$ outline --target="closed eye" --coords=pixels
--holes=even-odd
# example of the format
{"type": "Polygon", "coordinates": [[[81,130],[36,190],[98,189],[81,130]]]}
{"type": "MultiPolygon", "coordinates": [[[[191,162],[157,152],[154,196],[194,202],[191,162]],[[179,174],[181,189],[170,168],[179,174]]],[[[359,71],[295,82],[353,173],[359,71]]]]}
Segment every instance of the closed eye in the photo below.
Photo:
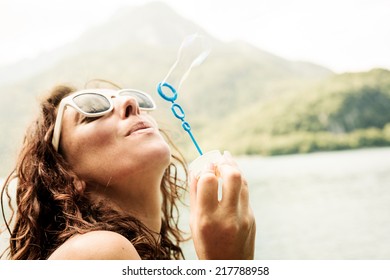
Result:
{"type": "Polygon", "coordinates": [[[101,118],[101,116],[95,117],[90,117],[84,116],[80,118],[80,123],[89,123],[94,121],[100,118],[101,118]]]}

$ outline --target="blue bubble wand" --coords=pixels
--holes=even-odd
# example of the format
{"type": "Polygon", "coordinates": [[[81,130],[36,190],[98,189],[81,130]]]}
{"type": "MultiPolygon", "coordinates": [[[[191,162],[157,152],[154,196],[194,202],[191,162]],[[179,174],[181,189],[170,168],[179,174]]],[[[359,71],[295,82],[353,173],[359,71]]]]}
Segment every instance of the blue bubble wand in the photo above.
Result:
{"type": "Polygon", "coordinates": [[[185,113],[181,105],[176,102],[178,95],[178,91],[190,72],[192,68],[201,64],[206,59],[210,52],[210,48],[207,47],[203,38],[197,34],[193,34],[184,39],[179,49],[177,59],[162,82],[159,83],[157,87],[157,91],[162,98],[167,101],[172,103],[171,110],[174,116],[182,121],[182,128],[187,132],[200,155],[204,155],[192,132],[190,124],[185,119],[185,113]],[[168,94],[163,91],[165,87],[169,92],[168,94]],[[177,91],[174,86],[177,84],[177,91]]]}

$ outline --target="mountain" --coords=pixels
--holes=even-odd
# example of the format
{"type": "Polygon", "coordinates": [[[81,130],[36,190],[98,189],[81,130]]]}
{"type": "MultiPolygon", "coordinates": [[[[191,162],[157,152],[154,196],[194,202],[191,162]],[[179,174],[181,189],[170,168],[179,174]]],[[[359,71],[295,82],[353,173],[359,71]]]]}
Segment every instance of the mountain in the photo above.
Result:
{"type": "Polygon", "coordinates": [[[385,69],[374,69],[368,72],[356,73],[346,73],[332,76],[300,90],[262,102],[257,103],[234,114],[207,128],[200,136],[201,141],[211,148],[218,145],[222,148],[239,153],[268,154],[280,154],[344,149],[390,145],[390,71],[385,69]],[[228,123],[231,129],[221,129],[217,136],[212,132],[228,123]],[[231,139],[240,139],[232,142],[231,139]]]}
{"type": "Polygon", "coordinates": [[[108,21],[93,27],[85,32],[75,41],[67,44],[52,51],[43,53],[37,57],[32,59],[25,59],[12,65],[4,66],[0,68],[0,85],[13,83],[32,76],[40,72],[46,71],[60,61],[67,58],[83,53],[95,53],[101,51],[113,50],[121,46],[130,45],[152,45],[165,48],[177,48],[183,38],[189,34],[197,32],[207,34],[204,30],[198,26],[182,17],[168,6],[159,2],[153,2],[143,6],[122,8],[108,21]]]}
{"type": "MultiPolygon", "coordinates": [[[[109,20],[88,30],[73,42],[29,60],[14,64],[0,70],[0,93],[2,100],[0,107],[0,128],[4,136],[0,140],[0,156],[3,163],[1,172],[9,168],[19,146],[26,126],[37,111],[37,99],[57,84],[69,84],[81,88],[91,79],[100,78],[112,81],[125,87],[138,88],[151,93],[156,100],[160,109],[156,114],[157,118],[168,127],[172,125],[180,127],[179,121],[173,118],[168,104],[157,95],[156,86],[165,76],[176,58],[178,49],[183,39],[190,34],[198,33],[208,39],[208,43],[212,46],[211,54],[201,66],[194,68],[181,89],[177,102],[181,104],[187,114],[187,118],[196,133],[203,131],[206,127],[215,123],[257,103],[283,96],[334,75],[331,71],[321,66],[305,62],[290,61],[261,50],[245,42],[222,42],[211,36],[203,29],[178,14],[168,6],[157,1],[143,6],[124,8],[119,11],[109,20]]],[[[181,141],[189,141],[184,137],[181,141]]],[[[225,124],[224,129],[230,129],[225,124]]]]}

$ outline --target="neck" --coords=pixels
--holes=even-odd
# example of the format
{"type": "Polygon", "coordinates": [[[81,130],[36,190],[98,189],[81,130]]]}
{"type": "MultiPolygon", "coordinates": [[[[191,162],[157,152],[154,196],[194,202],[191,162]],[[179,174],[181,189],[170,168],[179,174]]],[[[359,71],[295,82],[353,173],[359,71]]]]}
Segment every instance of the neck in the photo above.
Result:
{"type": "Polygon", "coordinates": [[[117,185],[111,184],[107,187],[101,188],[102,187],[93,188],[91,195],[92,200],[97,199],[108,199],[122,211],[129,213],[140,221],[150,230],[158,236],[161,229],[161,218],[162,210],[161,212],[162,201],[160,185],[162,180],[163,175],[155,177],[151,176],[143,180],[131,180],[131,183],[117,185]]]}
{"type": "Polygon", "coordinates": [[[161,229],[161,198],[160,194],[152,196],[148,195],[144,197],[139,197],[135,199],[129,197],[126,199],[122,198],[117,202],[120,208],[128,213],[132,215],[143,223],[148,229],[157,234],[159,234],[161,229]]]}

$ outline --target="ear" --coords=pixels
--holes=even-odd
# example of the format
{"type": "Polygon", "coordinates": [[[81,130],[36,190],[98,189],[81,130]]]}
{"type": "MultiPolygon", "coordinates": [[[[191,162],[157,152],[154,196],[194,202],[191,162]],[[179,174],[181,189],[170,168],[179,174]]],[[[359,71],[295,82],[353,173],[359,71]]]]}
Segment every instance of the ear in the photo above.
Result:
{"type": "Polygon", "coordinates": [[[76,190],[77,190],[77,192],[81,194],[84,193],[85,187],[86,189],[86,185],[85,181],[81,180],[77,178],[75,178],[73,182],[74,185],[76,190]]]}

